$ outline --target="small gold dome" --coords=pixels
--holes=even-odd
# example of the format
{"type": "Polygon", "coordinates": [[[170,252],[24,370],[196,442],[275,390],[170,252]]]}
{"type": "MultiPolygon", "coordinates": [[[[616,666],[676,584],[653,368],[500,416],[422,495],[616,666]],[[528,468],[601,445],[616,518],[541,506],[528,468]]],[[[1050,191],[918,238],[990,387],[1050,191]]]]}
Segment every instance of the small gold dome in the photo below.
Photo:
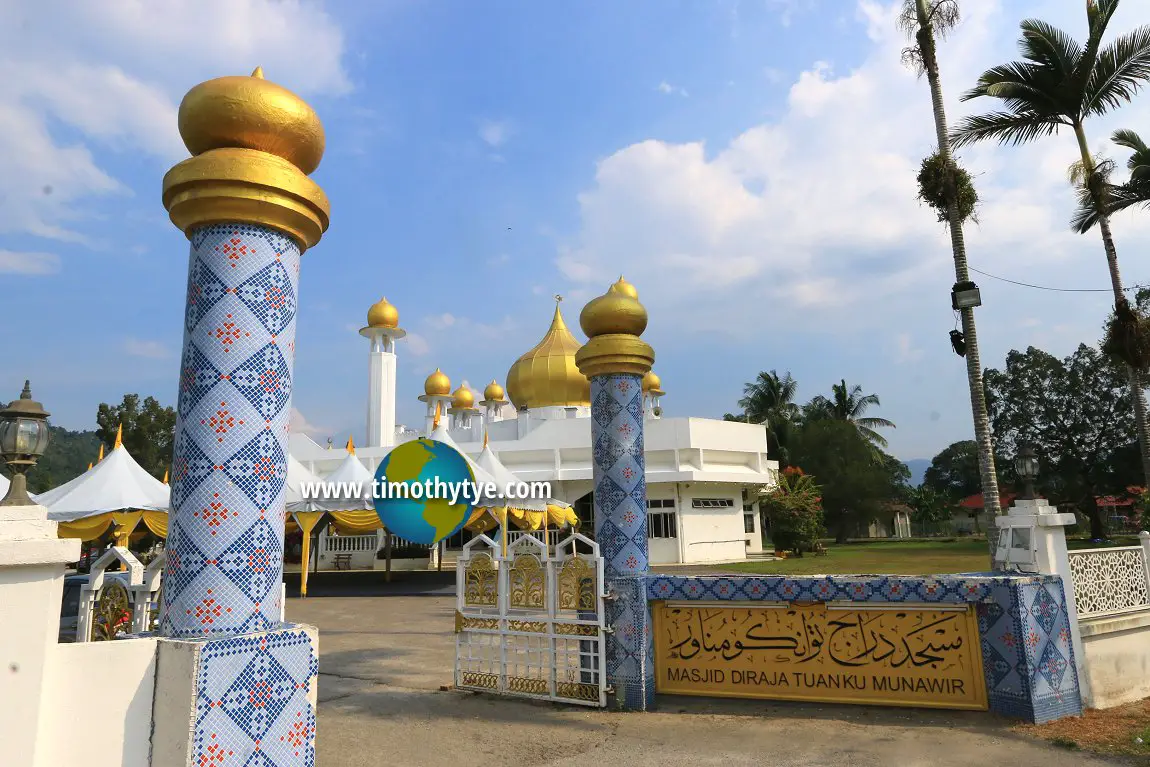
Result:
{"type": "Polygon", "coordinates": [[[451,392],[451,383],[449,378],[438,368],[425,380],[424,389],[425,395],[430,396],[449,396],[451,392]]]}
{"type": "Polygon", "coordinates": [[[638,302],[636,289],[621,277],[608,289],[607,293],[592,300],[583,309],[580,315],[580,326],[590,339],[601,335],[614,334],[641,335],[646,328],[648,318],[646,309],[638,302]]]}
{"type": "Polygon", "coordinates": [[[394,329],[398,327],[399,318],[398,311],[386,298],[382,298],[380,301],[372,305],[368,311],[367,320],[368,327],[394,329]]]}
{"type": "Polygon", "coordinates": [[[325,137],[322,125],[314,110],[296,94],[263,78],[262,69],[257,68],[251,76],[226,76],[206,81],[192,88],[181,102],[178,113],[178,129],[188,150],[194,157],[212,150],[227,148],[242,148],[263,151],[287,160],[305,174],[310,174],[318,168],[325,149],[325,137]]]}
{"type": "Polygon", "coordinates": [[[513,364],[507,373],[507,394],[516,409],[555,406],[586,406],[590,404],[590,382],[579,370],[575,361],[575,355],[581,345],[567,328],[557,303],[551,325],[542,340],[513,364]]]}
{"type": "Polygon", "coordinates": [[[505,393],[504,389],[495,379],[485,387],[483,394],[485,400],[492,402],[500,402],[505,400],[505,393]]]}
{"type": "Polygon", "coordinates": [[[645,374],[642,380],[642,390],[645,392],[661,390],[661,381],[658,375],[652,370],[645,374]]]}
{"type": "Polygon", "coordinates": [[[634,299],[638,300],[638,294],[636,288],[625,280],[623,276],[621,275],[618,281],[611,286],[608,292],[616,293],[620,293],[634,299]]]}
{"type": "Polygon", "coordinates": [[[453,392],[452,408],[469,409],[474,407],[475,398],[473,394],[466,386],[462,385],[453,392]]]}

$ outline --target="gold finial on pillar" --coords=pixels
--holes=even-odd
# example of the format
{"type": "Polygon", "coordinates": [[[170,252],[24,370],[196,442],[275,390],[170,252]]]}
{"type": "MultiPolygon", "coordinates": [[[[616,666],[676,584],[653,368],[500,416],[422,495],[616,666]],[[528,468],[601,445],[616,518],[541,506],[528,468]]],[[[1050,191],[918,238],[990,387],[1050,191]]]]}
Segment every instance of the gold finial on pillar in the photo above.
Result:
{"type": "Polygon", "coordinates": [[[589,339],[576,353],[575,360],[580,371],[589,379],[595,376],[622,373],[644,376],[652,368],[654,361],[653,349],[638,337],[645,331],[648,319],[646,310],[639,301],[637,290],[621,277],[606,293],[589,302],[580,313],[580,326],[589,339]]]}
{"type": "Polygon", "coordinates": [[[232,76],[213,79],[193,87],[181,102],[178,115],[179,131],[192,157],[176,165],[164,176],[163,202],[173,223],[187,234],[203,226],[216,223],[249,223],[273,228],[296,241],[303,250],[317,244],[329,225],[330,205],[322,189],[307,176],[318,168],[326,146],[323,126],[313,109],[294,93],[265,79],[260,66],[248,77],[232,76]]]}

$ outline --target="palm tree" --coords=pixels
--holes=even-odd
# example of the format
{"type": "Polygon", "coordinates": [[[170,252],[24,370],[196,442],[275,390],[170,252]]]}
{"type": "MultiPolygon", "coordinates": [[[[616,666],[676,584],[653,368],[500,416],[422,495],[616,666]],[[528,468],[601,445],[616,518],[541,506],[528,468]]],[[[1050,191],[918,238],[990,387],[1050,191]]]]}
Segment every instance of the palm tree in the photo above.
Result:
{"type": "MultiPolygon", "coordinates": [[[[1134,152],[1126,163],[1131,176],[1125,184],[1111,185],[1106,178],[1098,179],[1104,183],[1103,196],[1107,216],[1134,206],[1150,207],[1150,148],[1137,133],[1129,130],[1118,130],[1112,136],[1113,142],[1134,152]]],[[[1078,233],[1085,233],[1099,222],[1098,208],[1094,203],[1089,186],[1084,185],[1080,187],[1079,206],[1072,220],[1072,226],[1078,233]]],[[[1100,167],[1096,172],[1106,176],[1107,167],[1100,167]]]]}
{"type": "Polygon", "coordinates": [[[872,394],[862,394],[862,386],[856,385],[849,389],[844,379],[832,386],[832,398],[827,398],[817,394],[803,409],[803,419],[810,421],[822,419],[844,420],[854,424],[863,438],[876,447],[887,447],[887,440],[874,430],[878,428],[895,428],[895,424],[887,419],[863,416],[871,406],[880,406],[879,396],[872,394]]]}
{"type": "MultiPolygon", "coordinates": [[[[950,236],[957,283],[964,283],[970,280],[956,177],[958,170],[952,156],[937,56],[936,40],[946,35],[959,22],[959,8],[956,0],[905,0],[899,23],[915,43],[904,51],[903,59],[921,74],[926,75],[930,91],[938,152],[944,167],[949,168],[946,189],[946,219],[950,236]]],[[[1001,514],[999,492],[989,417],[984,394],[983,375],[973,308],[959,309],[966,349],[965,356],[968,384],[976,441],[983,502],[987,515],[1001,514]]],[[[992,533],[987,535],[992,565],[998,538],[992,533]]]]}
{"type": "Polygon", "coordinates": [[[767,429],[768,453],[784,463],[786,459],[786,447],[791,428],[800,411],[793,401],[798,384],[788,371],[781,378],[775,370],[759,373],[755,381],[745,384],[744,395],[737,403],[743,411],[742,416],[732,416],[726,420],[742,420],[763,425],[767,429]]]}
{"type": "MultiPolygon", "coordinates": [[[[1150,77],[1150,26],[1142,26],[1103,47],[1102,40],[1121,0],[1087,0],[1088,38],[1083,46],[1066,33],[1041,20],[1023,20],[1020,48],[1024,60],[1005,63],[984,72],[973,89],[962,96],[963,102],[984,96],[1002,100],[1005,110],[967,117],[950,137],[956,147],[990,139],[1013,146],[1058,133],[1063,127],[1070,128],[1077,139],[1082,175],[1096,210],[1111,279],[1117,315],[1130,308],[1124,294],[1103,186],[1096,177],[1097,165],[1089,150],[1083,123],[1089,117],[1100,116],[1129,101],[1150,77]]],[[[1150,482],[1150,433],[1139,372],[1128,366],[1144,474],[1150,482]]]]}

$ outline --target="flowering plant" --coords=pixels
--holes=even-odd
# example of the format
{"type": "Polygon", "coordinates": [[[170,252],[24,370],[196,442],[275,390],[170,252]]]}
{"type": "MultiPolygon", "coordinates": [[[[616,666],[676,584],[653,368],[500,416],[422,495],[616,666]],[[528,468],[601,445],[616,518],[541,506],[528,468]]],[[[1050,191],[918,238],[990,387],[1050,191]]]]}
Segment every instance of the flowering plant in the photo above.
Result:
{"type": "Polygon", "coordinates": [[[813,477],[803,472],[801,468],[788,466],[781,473],[778,486],[768,495],[764,504],[771,527],[771,537],[777,550],[791,550],[801,555],[802,551],[813,549],[824,532],[820,490],[813,477]]]}

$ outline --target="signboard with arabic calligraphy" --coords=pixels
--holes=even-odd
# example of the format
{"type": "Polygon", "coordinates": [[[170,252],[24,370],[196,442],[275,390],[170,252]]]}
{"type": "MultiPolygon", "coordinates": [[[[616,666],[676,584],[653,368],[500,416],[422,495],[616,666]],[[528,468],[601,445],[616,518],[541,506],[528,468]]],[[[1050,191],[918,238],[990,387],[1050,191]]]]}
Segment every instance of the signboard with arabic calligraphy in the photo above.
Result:
{"type": "Polygon", "coordinates": [[[708,604],[655,602],[653,606],[654,617],[657,691],[662,693],[985,710],[987,702],[977,622],[973,606],[905,605],[868,606],[812,604],[733,606],[708,604]]]}

